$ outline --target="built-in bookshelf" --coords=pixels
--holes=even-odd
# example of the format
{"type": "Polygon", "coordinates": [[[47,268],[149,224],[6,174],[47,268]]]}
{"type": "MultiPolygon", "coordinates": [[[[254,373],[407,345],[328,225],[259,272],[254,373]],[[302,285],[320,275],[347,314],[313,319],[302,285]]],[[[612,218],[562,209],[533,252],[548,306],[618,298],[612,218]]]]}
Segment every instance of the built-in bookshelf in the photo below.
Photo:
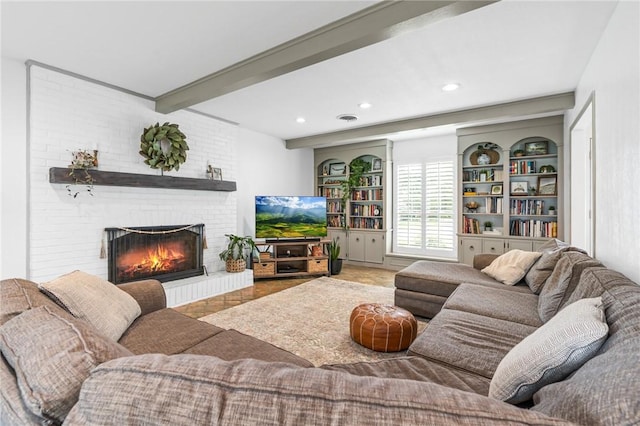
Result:
{"type": "Polygon", "coordinates": [[[561,210],[562,124],[562,116],[552,117],[458,130],[459,168],[459,205],[460,219],[458,232],[460,247],[459,260],[471,264],[473,255],[481,253],[501,253],[516,248],[531,250],[542,244],[549,238],[562,238],[559,218],[561,210]]]}
{"type": "Polygon", "coordinates": [[[372,263],[382,263],[388,247],[389,218],[389,194],[391,170],[390,163],[392,142],[387,140],[374,141],[315,150],[316,180],[316,194],[327,198],[327,217],[329,238],[336,237],[341,247],[341,255],[348,260],[361,261],[372,263]],[[366,165],[363,171],[358,172],[354,165],[366,165]]]}

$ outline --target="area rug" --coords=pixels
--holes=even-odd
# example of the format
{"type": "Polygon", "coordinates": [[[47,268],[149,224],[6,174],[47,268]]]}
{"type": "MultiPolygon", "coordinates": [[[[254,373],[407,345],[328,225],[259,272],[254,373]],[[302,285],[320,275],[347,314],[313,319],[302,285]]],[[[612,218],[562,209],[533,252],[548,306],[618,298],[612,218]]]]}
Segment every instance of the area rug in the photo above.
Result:
{"type": "MultiPolygon", "coordinates": [[[[407,351],[390,353],[374,352],[352,341],[349,332],[349,321],[351,312],[358,304],[372,302],[394,305],[394,289],[385,287],[356,283],[327,277],[322,277],[294,287],[199,319],[225,329],[234,329],[287,350],[308,360],[317,366],[325,364],[378,360],[402,356],[407,351]]],[[[426,322],[418,320],[418,334],[425,328],[426,322]]]]}

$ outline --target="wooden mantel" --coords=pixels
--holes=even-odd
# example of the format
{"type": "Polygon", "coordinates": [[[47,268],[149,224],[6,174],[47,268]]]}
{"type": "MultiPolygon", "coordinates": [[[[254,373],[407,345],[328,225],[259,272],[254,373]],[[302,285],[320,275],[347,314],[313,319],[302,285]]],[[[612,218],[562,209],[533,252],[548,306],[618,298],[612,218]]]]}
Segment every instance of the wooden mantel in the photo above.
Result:
{"type": "MultiPolygon", "coordinates": [[[[229,192],[236,191],[236,182],[228,181],[170,176],[164,176],[140,174],[103,171],[90,168],[89,172],[93,179],[93,185],[147,188],[179,189],[188,190],[221,191],[229,192]]],[[[75,184],[77,183],[74,177],[69,175],[71,169],[59,167],[52,167],[49,171],[49,182],[61,184],[75,184]]],[[[79,176],[82,176],[82,171],[80,170],[79,176]]]]}

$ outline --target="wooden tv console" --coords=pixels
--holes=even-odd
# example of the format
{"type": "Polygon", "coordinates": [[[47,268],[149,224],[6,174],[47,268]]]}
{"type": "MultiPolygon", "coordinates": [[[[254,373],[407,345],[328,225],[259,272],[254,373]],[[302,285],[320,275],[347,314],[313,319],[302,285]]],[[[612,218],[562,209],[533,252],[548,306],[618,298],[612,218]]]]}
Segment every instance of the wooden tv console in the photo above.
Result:
{"type": "Polygon", "coordinates": [[[332,241],[326,238],[321,240],[297,241],[289,241],[285,240],[274,242],[255,242],[260,252],[260,260],[254,259],[253,266],[254,279],[311,275],[330,275],[328,249],[327,245],[332,241]],[[318,247],[319,253],[315,253],[313,247],[318,247]]]}

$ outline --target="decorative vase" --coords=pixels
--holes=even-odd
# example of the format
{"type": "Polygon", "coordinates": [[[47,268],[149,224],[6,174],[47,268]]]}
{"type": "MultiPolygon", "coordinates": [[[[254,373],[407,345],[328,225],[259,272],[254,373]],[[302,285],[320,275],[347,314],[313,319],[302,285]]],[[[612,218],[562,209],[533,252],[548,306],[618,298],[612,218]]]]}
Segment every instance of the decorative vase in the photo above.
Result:
{"type": "Polygon", "coordinates": [[[331,275],[337,275],[341,272],[343,260],[341,259],[334,259],[330,260],[330,269],[331,275]]]}
{"type": "Polygon", "coordinates": [[[226,271],[231,273],[242,272],[246,269],[246,261],[243,259],[228,259],[225,263],[226,267],[226,271]]]}

